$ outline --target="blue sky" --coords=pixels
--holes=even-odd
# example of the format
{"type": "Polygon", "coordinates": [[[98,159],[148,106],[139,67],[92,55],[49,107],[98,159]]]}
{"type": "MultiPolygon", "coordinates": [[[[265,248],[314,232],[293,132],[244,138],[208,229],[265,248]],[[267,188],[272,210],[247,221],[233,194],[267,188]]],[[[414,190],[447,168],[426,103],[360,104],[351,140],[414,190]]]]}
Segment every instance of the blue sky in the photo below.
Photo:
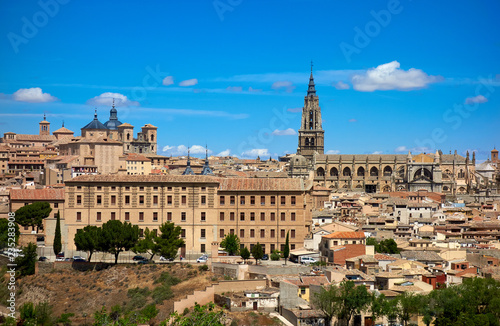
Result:
{"type": "Polygon", "coordinates": [[[112,98],[116,99],[120,121],[135,125],[135,133],[147,122],[158,127],[159,154],[184,154],[188,145],[200,156],[206,143],[212,154],[230,154],[242,157],[276,156],[296,152],[298,128],[312,60],[325,131],[325,152],[346,154],[427,152],[439,149],[446,153],[455,149],[461,154],[475,149],[478,159],[486,159],[491,149],[500,147],[500,45],[499,2],[449,1],[298,1],[217,0],[203,1],[96,1],[43,0],[18,2],[0,1],[0,132],[38,133],[38,123],[45,113],[53,131],[63,124],[80,136],[80,128],[92,120],[95,107],[101,122],[107,121],[112,98]]]}

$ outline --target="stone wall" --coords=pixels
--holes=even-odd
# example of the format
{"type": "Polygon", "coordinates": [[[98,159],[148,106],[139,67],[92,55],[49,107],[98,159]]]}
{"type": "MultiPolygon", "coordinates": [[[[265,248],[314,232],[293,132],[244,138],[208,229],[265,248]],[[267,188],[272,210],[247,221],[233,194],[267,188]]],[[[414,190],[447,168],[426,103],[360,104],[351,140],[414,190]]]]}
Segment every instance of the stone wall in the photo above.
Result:
{"type": "Polygon", "coordinates": [[[36,262],[35,270],[35,274],[39,274],[41,275],[53,272],[55,270],[75,270],[82,271],[95,270],[97,271],[106,269],[114,264],[109,263],[93,262],[70,262],[62,261],[60,262],[36,262]]]}

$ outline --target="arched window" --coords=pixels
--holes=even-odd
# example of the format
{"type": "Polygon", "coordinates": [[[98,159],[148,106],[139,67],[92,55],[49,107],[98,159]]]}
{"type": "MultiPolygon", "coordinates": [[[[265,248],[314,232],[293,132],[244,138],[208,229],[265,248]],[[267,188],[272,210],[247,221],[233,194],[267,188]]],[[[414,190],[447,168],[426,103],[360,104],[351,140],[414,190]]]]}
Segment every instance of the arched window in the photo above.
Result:
{"type": "Polygon", "coordinates": [[[386,166],[383,171],[384,176],[391,176],[392,172],[392,168],[390,166],[386,166]]]}
{"type": "Polygon", "coordinates": [[[425,168],[421,168],[417,170],[414,175],[414,179],[416,179],[422,176],[422,175],[427,178],[431,180],[433,179],[432,174],[430,171],[425,168]]]}
{"type": "Polygon", "coordinates": [[[151,134],[150,137],[150,141],[153,142],[154,140],[154,134],[151,134]]]}
{"type": "Polygon", "coordinates": [[[464,169],[460,169],[458,175],[458,179],[463,179],[465,178],[465,174],[463,170],[464,169]]]}
{"type": "Polygon", "coordinates": [[[127,141],[131,140],[130,139],[130,135],[131,134],[127,133],[127,141]]]}
{"type": "Polygon", "coordinates": [[[307,138],[305,138],[305,146],[309,146],[309,139],[307,138]]]}
{"type": "Polygon", "coordinates": [[[330,176],[332,176],[337,177],[338,175],[338,170],[334,167],[332,168],[331,168],[330,172],[330,176]]]}
{"type": "Polygon", "coordinates": [[[359,177],[365,176],[365,171],[363,167],[359,167],[357,171],[357,176],[361,176],[359,177]]]}
{"type": "Polygon", "coordinates": [[[312,138],[310,140],[310,145],[313,146],[314,146],[315,140],[316,139],[312,138]]]}
{"type": "Polygon", "coordinates": [[[349,167],[347,167],[343,169],[343,176],[351,176],[351,171],[349,167]]]}
{"type": "Polygon", "coordinates": [[[323,168],[321,167],[319,167],[316,172],[316,175],[319,176],[324,176],[325,174],[325,172],[323,168]]]}
{"type": "Polygon", "coordinates": [[[399,177],[404,178],[405,172],[404,166],[403,166],[401,167],[400,167],[398,171],[399,177]]]}
{"type": "Polygon", "coordinates": [[[382,191],[385,192],[390,192],[390,187],[388,186],[384,186],[382,191]]]}
{"type": "Polygon", "coordinates": [[[376,167],[372,167],[370,170],[370,176],[378,176],[378,169],[376,167]]]}

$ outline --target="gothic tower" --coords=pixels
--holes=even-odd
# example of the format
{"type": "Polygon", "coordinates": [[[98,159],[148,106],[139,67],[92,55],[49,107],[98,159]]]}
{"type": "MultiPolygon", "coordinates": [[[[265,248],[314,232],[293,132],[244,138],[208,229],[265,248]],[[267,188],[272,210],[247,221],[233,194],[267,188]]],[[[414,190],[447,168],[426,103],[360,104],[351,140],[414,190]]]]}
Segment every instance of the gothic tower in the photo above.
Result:
{"type": "Polygon", "coordinates": [[[302,113],[301,126],[299,130],[299,140],[297,154],[305,157],[308,159],[312,159],[315,153],[324,154],[324,131],[322,128],[321,109],[319,106],[319,99],[316,93],[312,69],[312,62],[311,64],[311,74],[310,76],[307,94],[304,99],[304,105],[302,113]]]}

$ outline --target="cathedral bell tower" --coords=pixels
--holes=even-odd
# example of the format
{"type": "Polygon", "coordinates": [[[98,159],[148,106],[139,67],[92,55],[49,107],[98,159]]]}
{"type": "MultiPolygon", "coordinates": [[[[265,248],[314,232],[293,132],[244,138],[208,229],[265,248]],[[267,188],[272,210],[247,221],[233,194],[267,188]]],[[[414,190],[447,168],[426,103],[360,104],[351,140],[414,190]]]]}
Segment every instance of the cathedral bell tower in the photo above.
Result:
{"type": "Polygon", "coordinates": [[[319,99],[316,94],[311,61],[311,74],[310,76],[307,94],[304,99],[304,105],[302,113],[301,127],[298,132],[299,134],[299,140],[297,154],[305,157],[308,159],[312,159],[315,153],[322,154],[324,153],[324,131],[322,127],[321,109],[319,106],[319,99]]]}

